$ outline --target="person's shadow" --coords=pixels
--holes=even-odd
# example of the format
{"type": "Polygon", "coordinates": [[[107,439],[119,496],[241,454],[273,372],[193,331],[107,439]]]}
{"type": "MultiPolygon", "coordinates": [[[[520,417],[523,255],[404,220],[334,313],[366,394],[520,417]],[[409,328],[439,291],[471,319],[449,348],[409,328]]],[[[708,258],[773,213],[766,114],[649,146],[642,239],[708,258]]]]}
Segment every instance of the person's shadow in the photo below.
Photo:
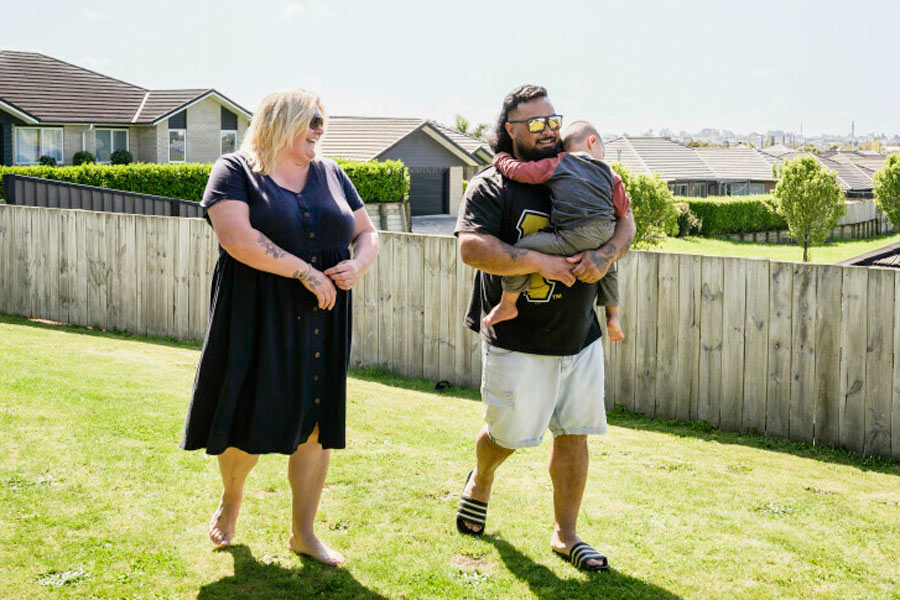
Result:
{"type": "Polygon", "coordinates": [[[536,563],[505,540],[495,535],[484,535],[483,539],[494,545],[506,567],[515,577],[526,583],[537,598],[550,600],[569,599],[575,600],[594,599],[625,600],[680,600],[680,597],[657,586],[618,572],[614,568],[607,572],[591,573],[587,580],[577,579],[562,579],[547,567],[536,563]]]}
{"type": "Polygon", "coordinates": [[[226,546],[218,551],[230,553],[234,561],[234,575],[228,576],[202,587],[197,596],[197,600],[280,600],[300,598],[352,598],[356,600],[387,600],[383,596],[368,589],[355,580],[349,572],[342,568],[327,567],[305,557],[299,557],[304,564],[295,568],[289,568],[276,564],[267,564],[257,561],[245,545],[226,546]]]}

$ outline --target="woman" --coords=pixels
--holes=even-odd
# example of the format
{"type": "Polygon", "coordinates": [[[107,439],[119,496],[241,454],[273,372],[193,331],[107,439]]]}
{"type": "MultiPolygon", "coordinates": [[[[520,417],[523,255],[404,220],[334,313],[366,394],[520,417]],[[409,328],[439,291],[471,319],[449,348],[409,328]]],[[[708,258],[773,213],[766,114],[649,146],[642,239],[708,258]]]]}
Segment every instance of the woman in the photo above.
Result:
{"type": "Polygon", "coordinates": [[[182,447],[188,450],[203,448],[217,457],[224,487],[220,503],[210,523],[209,538],[218,545],[228,545],[233,538],[246,478],[262,453],[289,454],[288,477],[292,492],[292,532],[289,549],[331,565],[341,564],[345,559],[315,536],[313,526],[332,448],[344,448],[346,379],[350,347],[351,289],[371,266],[378,253],[378,236],[352,183],[334,161],[316,159],[316,144],[324,131],[324,110],[316,95],[301,89],[270,94],[261,102],[238,153],[223,156],[214,164],[202,202],[222,248],[212,281],[210,321],[196,377],[182,447]]]}

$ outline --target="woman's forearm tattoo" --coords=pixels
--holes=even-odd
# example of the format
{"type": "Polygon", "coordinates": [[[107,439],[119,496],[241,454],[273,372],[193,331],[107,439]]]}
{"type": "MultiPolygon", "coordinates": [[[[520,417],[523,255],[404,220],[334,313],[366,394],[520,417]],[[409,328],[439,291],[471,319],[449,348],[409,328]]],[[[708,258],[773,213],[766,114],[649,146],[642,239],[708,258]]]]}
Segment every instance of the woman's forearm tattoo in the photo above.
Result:
{"type": "Polygon", "coordinates": [[[286,252],[281,249],[265,236],[264,234],[260,233],[258,240],[259,245],[265,249],[267,255],[271,255],[275,258],[280,258],[285,256],[286,252]]]}

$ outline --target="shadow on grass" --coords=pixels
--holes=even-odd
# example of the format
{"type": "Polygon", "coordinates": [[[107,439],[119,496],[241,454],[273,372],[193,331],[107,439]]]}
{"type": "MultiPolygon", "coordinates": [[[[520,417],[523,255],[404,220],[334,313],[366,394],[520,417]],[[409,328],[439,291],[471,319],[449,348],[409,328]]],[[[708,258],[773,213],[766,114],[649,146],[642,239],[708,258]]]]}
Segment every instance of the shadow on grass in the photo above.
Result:
{"type": "Polygon", "coordinates": [[[550,600],[567,599],[606,598],[620,600],[679,600],[680,597],[657,586],[616,571],[613,562],[610,572],[589,573],[587,581],[577,578],[562,579],[548,568],[535,562],[502,538],[492,535],[485,535],[482,539],[494,545],[506,567],[515,577],[526,583],[537,598],[550,600]]]}
{"type": "Polygon", "coordinates": [[[615,409],[608,412],[609,424],[630,429],[650,431],[682,437],[691,437],[710,442],[741,445],[753,448],[784,453],[803,458],[855,467],[861,470],[900,476],[900,464],[877,456],[864,457],[856,453],[840,449],[817,447],[807,443],[781,439],[750,432],[735,432],[719,430],[707,423],[681,422],[649,417],[630,412],[619,404],[615,409]]]}
{"type": "Polygon", "coordinates": [[[300,557],[304,566],[297,568],[289,568],[276,564],[267,564],[257,561],[245,545],[234,545],[217,551],[230,553],[234,561],[234,574],[202,587],[197,596],[197,600],[282,600],[286,598],[313,598],[367,600],[386,600],[384,596],[368,589],[355,580],[349,572],[344,569],[325,566],[305,557],[300,557]]]}

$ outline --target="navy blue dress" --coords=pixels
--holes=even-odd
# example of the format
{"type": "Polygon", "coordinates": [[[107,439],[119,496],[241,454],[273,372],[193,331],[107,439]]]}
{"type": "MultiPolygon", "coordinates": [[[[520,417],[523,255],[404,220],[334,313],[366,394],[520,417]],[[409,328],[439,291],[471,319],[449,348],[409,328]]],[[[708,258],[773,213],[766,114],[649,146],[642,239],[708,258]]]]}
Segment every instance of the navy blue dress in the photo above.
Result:
{"type": "MultiPolygon", "coordinates": [[[[319,440],[324,448],[345,448],[346,379],[351,340],[351,293],[337,288],[336,306],[330,311],[318,309],[315,296],[297,280],[257,270],[237,261],[221,249],[212,280],[210,317],[188,413],[182,446],[186,450],[205,448],[208,454],[218,455],[230,446],[252,453],[293,453],[319,424],[319,440]]],[[[300,194],[278,186],[271,178],[253,172],[244,156],[237,153],[221,157],[214,166],[201,203],[206,209],[224,198],[248,203],[251,225],[287,252],[297,256],[323,271],[348,258],[355,229],[354,211],[364,205],[346,174],[331,160],[312,161],[307,181],[300,194]]]]}

